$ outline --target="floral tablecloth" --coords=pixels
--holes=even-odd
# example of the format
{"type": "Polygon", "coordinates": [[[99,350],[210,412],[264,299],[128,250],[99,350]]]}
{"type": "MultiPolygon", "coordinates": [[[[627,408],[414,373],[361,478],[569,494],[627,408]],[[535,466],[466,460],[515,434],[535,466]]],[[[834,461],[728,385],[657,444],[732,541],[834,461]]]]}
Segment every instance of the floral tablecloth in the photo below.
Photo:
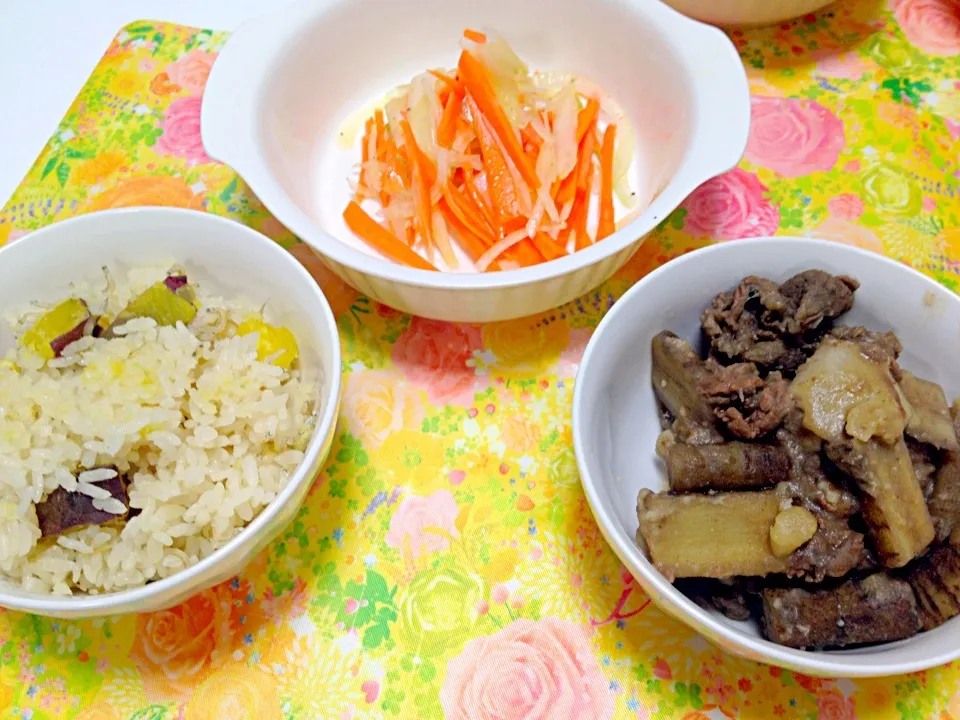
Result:
{"type": "Polygon", "coordinates": [[[591,331],[616,298],[649,269],[707,242],[770,234],[819,236],[888,254],[957,289],[960,276],[960,5],[955,0],[850,0],[781,26],[731,33],[748,69],[753,100],[753,130],[740,168],[701,187],[654,233],[634,260],[599,290],[544,316],[480,327],[451,325],[405,316],[360,296],[332,276],[270,215],[231,170],[206,158],[198,132],[204,81],[227,34],[149,21],[130,24],[117,36],[28,175],[0,215],[0,244],[64,217],[103,208],[150,204],[201,208],[249,224],[292,250],[320,281],[337,315],[344,350],[345,400],[332,455],[295,523],[238,578],[163,613],[78,622],[59,621],[8,612],[0,614],[0,706],[10,718],[107,720],[332,718],[516,719],[703,718],[960,719],[960,665],[902,677],[860,681],[815,679],[729,657],[651,606],[604,542],[581,493],[571,444],[570,411],[574,373],[591,331]]]}

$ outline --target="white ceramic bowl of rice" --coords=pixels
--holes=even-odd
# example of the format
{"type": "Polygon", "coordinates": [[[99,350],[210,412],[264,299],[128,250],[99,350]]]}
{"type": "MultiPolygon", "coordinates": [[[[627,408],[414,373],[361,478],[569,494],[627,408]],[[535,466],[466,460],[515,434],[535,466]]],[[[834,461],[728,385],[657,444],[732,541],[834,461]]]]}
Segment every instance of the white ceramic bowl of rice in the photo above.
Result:
{"type": "MultiPolygon", "coordinates": [[[[335,318],[315,281],[291,255],[264,236],[240,224],[203,213],[171,208],[132,208],[91,214],[58,223],[0,248],[0,358],[8,356],[7,367],[0,367],[0,606],[51,616],[76,617],[159,610],[235,575],[295,517],[329,451],[339,408],[341,361],[335,318]],[[85,299],[96,315],[108,297],[116,310],[175,266],[183,269],[200,302],[196,323],[158,328],[152,320],[133,320],[119,338],[75,341],[55,362],[35,365],[21,355],[9,360],[28,318],[72,296],[85,299]],[[127,505],[138,512],[117,521],[80,526],[41,539],[35,509],[55,491],[98,493],[89,487],[110,471],[81,472],[108,466],[117,468],[127,482],[127,505]],[[298,358],[291,371],[278,368],[274,357],[258,358],[258,336],[238,333],[235,324],[252,313],[274,326],[289,328],[296,339],[298,358]]],[[[115,501],[101,497],[93,505],[109,511],[115,501]]]]}

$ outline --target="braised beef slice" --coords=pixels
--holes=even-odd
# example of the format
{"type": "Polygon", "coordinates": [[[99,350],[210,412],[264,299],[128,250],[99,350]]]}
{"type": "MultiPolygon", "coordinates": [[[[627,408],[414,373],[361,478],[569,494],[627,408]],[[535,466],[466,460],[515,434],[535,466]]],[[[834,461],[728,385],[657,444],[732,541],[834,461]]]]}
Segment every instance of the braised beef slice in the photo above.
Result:
{"type": "Polygon", "coordinates": [[[732,292],[720,293],[701,317],[703,331],[709,340],[712,354],[723,363],[753,362],[764,372],[780,371],[789,378],[813,351],[817,342],[830,328],[832,320],[851,308],[858,283],[851,278],[843,276],[836,277],[819,270],[810,270],[798,274],[781,285],[767,279],[754,276],[746,277],[732,292]]]}
{"type": "Polygon", "coordinates": [[[830,472],[821,452],[823,441],[801,425],[801,413],[794,409],[787,414],[783,427],[776,434],[777,441],[790,457],[790,472],[788,486],[794,499],[800,500],[800,504],[817,514],[825,513],[842,518],[847,518],[859,512],[860,508],[856,495],[837,481],[844,477],[830,472]]]}
{"type": "Polygon", "coordinates": [[[699,605],[707,609],[716,609],[728,618],[739,621],[748,620],[758,609],[758,591],[753,578],[740,578],[728,581],[697,578],[677,579],[674,584],[680,591],[699,605]]]}
{"type": "Polygon", "coordinates": [[[657,397],[675,419],[673,429],[679,440],[695,444],[707,444],[723,441],[715,427],[718,419],[733,437],[752,440],[769,433],[778,426],[792,403],[786,382],[776,372],[762,378],[753,363],[739,363],[725,366],[712,359],[705,361],[700,359],[688,342],[668,332],[661,332],[652,340],[652,381],[657,397]]]}
{"type": "Polygon", "coordinates": [[[789,481],[778,486],[778,493],[786,499],[809,510],[817,517],[818,529],[813,538],[791,555],[788,574],[814,582],[821,582],[825,577],[839,578],[852,571],[868,569],[876,565],[862,533],[850,527],[848,519],[860,510],[858,499],[848,490],[835,483],[825,469],[821,454],[822,440],[802,428],[799,411],[789,412],[784,424],[777,432],[776,439],[790,459],[789,481]]]}
{"type": "MultiPolygon", "coordinates": [[[[127,515],[117,515],[97,509],[93,504],[93,498],[76,491],[71,492],[59,487],[48,495],[46,499],[35,506],[38,523],[42,537],[57,536],[70,530],[90,525],[102,525],[113,521],[125,519],[127,515]]],[[[107,480],[96,482],[92,484],[108,491],[112,497],[120,501],[129,509],[129,497],[127,491],[127,481],[121,474],[107,480]]]]}
{"type": "Polygon", "coordinates": [[[755,439],[768,434],[777,428],[793,405],[789,390],[789,385],[778,372],[770,373],[766,378],[761,377],[754,363],[738,363],[726,366],[721,365],[711,358],[704,363],[708,371],[701,380],[698,387],[717,418],[732,436],[744,439],[755,439]]]}

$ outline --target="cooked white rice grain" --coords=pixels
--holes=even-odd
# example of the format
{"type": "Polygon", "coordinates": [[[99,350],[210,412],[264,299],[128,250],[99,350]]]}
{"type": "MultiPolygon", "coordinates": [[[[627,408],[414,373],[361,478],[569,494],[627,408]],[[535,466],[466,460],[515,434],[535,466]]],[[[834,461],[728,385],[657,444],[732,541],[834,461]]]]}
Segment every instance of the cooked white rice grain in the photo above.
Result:
{"type": "Polygon", "coordinates": [[[117,471],[111,468],[96,468],[79,473],[77,480],[81,483],[96,483],[112,479],[118,476],[117,471]]]}
{"type": "Polygon", "coordinates": [[[86,495],[96,500],[102,500],[112,497],[109,491],[98,486],[85,482],[79,482],[77,486],[77,491],[82,494],[86,495]]]}
{"type": "Polygon", "coordinates": [[[105,499],[94,499],[92,502],[93,507],[99,510],[116,515],[124,515],[127,511],[127,507],[119,500],[113,497],[109,497],[105,499]]]}

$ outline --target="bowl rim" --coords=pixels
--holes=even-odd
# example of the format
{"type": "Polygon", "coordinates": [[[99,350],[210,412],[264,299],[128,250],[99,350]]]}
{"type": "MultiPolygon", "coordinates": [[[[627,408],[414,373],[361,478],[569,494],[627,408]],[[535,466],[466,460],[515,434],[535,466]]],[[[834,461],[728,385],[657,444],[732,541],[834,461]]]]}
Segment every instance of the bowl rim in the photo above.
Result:
{"type": "Polygon", "coordinates": [[[648,234],[680,206],[698,186],[736,167],[746,148],[750,124],[750,99],[747,73],[733,43],[721,29],[689,17],[663,3],[649,3],[644,0],[604,0],[642,17],[667,40],[675,39],[676,61],[686,74],[687,103],[691,110],[690,139],[676,169],[643,211],[604,240],[560,258],[529,267],[495,272],[460,273],[431,271],[408,267],[357,249],[336,237],[304,212],[285,190],[264,158],[261,142],[265,86],[279,71],[287,49],[263,49],[264,41],[302,37],[303,24],[290,26],[293,21],[325,17],[336,6],[350,4],[348,0],[300,0],[289,6],[268,12],[241,24],[224,45],[207,81],[204,104],[201,109],[201,136],[208,155],[234,167],[273,215],[314,250],[347,269],[381,281],[430,290],[466,291],[502,290],[554,280],[598,264],[635,244],[638,249],[648,234]],[[719,80],[714,71],[709,82],[701,82],[694,71],[702,51],[716,50],[712,65],[725,71],[719,80]],[[229,80],[239,69],[254,88],[238,100],[229,80]],[[712,111],[727,113],[722,122],[704,119],[712,108],[697,106],[717,102],[712,111]],[[255,52],[260,63],[249,62],[255,52]],[[224,134],[233,135],[234,141],[225,141],[224,134]]]}
{"type": "Polygon", "coordinates": [[[315,426],[301,462],[289,476],[286,484],[274,499],[265,507],[235,536],[222,546],[197,562],[165,578],[137,587],[97,595],[43,596],[22,595],[0,587],[0,606],[43,615],[68,612],[74,617],[87,617],[111,614],[125,606],[141,605],[187,584],[196,577],[214,568],[225,558],[247,543],[264,529],[303,484],[315,481],[308,471],[315,462],[336,422],[341,397],[342,356],[336,321],[328,301],[317,283],[305,268],[282,246],[250,227],[226,218],[201,211],[183,208],[156,206],[138,206],[103,210],[74,216],[41,228],[0,247],[0,269],[6,253],[25,244],[42,242],[45,235],[55,232],[68,232],[81,226],[112,222],[114,218],[124,216],[182,216],[195,223],[226,226],[250,243],[282,255],[289,281],[309,285],[321,312],[315,323],[318,335],[327,335],[336,367],[324,368],[324,382],[329,384],[328,400],[315,426]]]}
{"type": "MultiPolygon", "coordinates": [[[[820,676],[852,678],[882,677],[926,670],[960,658],[960,643],[954,648],[926,658],[907,662],[892,661],[871,665],[859,664],[856,659],[866,657],[864,652],[853,655],[843,651],[816,651],[788,648],[761,637],[746,636],[741,631],[711,615],[668,582],[627,534],[619,531],[600,497],[599,482],[595,481],[585,459],[588,433],[581,420],[585,404],[582,375],[590,371],[590,361],[606,341],[603,334],[618,313],[628,312],[631,302],[642,294],[649,283],[662,275],[682,272],[686,264],[704,262],[714,255],[728,252],[731,245],[746,249],[772,243],[787,243],[811,249],[811,258],[817,258],[817,252],[837,252],[867,261],[883,264],[920,280],[940,296],[952,298],[952,302],[960,305],[960,299],[935,280],[900,262],[871,251],[833,241],[799,236],[777,236],[739,239],[731,242],[722,242],[686,253],[658,267],[643,277],[623,294],[599,323],[588,343],[579,366],[574,391],[572,415],[572,435],[581,483],[592,512],[604,538],[638,582],[652,586],[656,592],[647,594],[657,605],[657,594],[676,611],[671,614],[705,637],[708,630],[742,651],[749,659],[788,669],[802,669],[820,676]]],[[[870,646],[868,650],[889,647],[892,643],[870,646]]]]}

